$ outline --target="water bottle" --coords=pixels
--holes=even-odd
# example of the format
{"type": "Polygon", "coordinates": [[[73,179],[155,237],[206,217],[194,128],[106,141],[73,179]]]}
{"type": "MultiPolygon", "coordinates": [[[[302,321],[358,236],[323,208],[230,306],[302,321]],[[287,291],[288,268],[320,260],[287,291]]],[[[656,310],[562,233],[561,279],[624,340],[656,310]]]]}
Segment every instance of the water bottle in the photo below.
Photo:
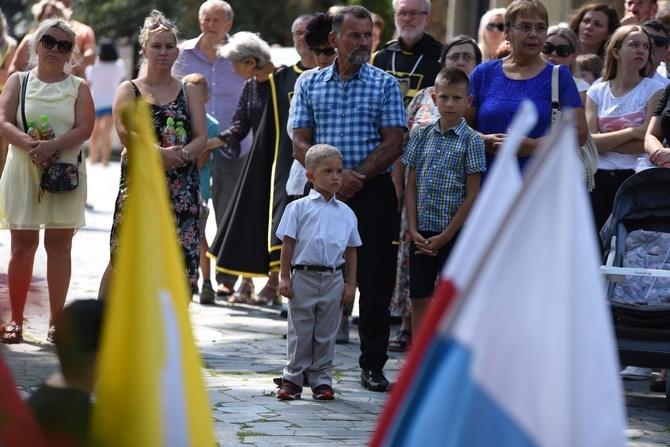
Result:
{"type": "Polygon", "coordinates": [[[55,133],[52,126],[49,121],[46,115],[41,115],[40,119],[41,121],[41,130],[40,132],[43,140],[51,140],[55,138],[55,133]]]}
{"type": "MultiPolygon", "coordinates": [[[[40,132],[42,140],[51,140],[55,138],[55,133],[52,126],[49,121],[46,115],[41,115],[40,119],[41,123],[41,127],[40,132]]],[[[59,151],[54,151],[53,157],[58,160],[61,156],[59,151]]]]}
{"type": "Polygon", "coordinates": [[[647,155],[637,158],[637,162],[635,168],[635,172],[637,173],[652,167],[652,166],[647,155]]]}
{"type": "Polygon", "coordinates": [[[35,121],[28,121],[27,124],[28,128],[26,132],[33,140],[37,141],[41,140],[41,135],[39,130],[35,125],[35,121]]]}
{"type": "Polygon", "coordinates": [[[167,122],[163,132],[163,147],[170,147],[176,145],[176,137],[174,125],[174,119],[170,117],[167,118],[167,122]]]}
{"type": "Polygon", "coordinates": [[[186,131],[183,126],[183,122],[179,120],[176,124],[175,134],[176,140],[176,144],[181,147],[184,147],[187,143],[187,135],[186,131]]]}

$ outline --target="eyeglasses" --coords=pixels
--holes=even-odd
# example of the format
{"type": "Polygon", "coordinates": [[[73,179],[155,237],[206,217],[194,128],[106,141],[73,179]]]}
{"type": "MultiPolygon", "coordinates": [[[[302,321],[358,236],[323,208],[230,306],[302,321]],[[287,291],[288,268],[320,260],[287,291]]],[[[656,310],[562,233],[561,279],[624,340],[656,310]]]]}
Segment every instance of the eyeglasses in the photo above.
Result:
{"type": "Polygon", "coordinates": [[[165,28],[172,29],[175,27],[174,23],[173,23],[169,21],[155,21],[157,22],[153,22],[148,25],[147,24],[147,29],[152,30],[154,30],[161,26],[164,26],[165,28]]]}
{"type": "Polygon", "coordinates": [[[537,34],[544,34],[547,32],[548,28],[545,24],[539,24],[534,26],[527,24],[523,24],[519,25],[511,25],[515,28],[521,32],[526,34],[531,32],[531,30],[535,30],[537,34]]]}
{"type": "Polygon", "coordinates": [[[335,48],[331,47],[327,47],[323,48],[310,48],[310,51],[316,56],[318,56],[322,54],[326,56],[330,56],[334,55],[336,51],[335,48]]]}
{"type": "Polygon", "coordinates": [[[419,11],[400,11],[395,13],[395,14],[398,18],[405,19],[409,18],[413,20],[418,18],[422,15],[427,15],[428,13],[427,12],[419,11]]]}
{"type": "Polygon", "coordinates": [[[464,62],[468,63],[474,60],[475,56],[469,53],[454,53],[447,56],[445,57],[450,61],[455,63],[458,62],[461,58],[464,62]]]}
{"type": "Polygon", "coordinates": [[[543,54],[550,55],[555,51],[558,57],[567,57],[574,52],[571,46],[567,45],[554,45],[548,42],[545,42],[544,47],[542,51],[543,54]]]}
{"type": "Polygon", "coordinates": [[[486,25],[486,29],[489,31],[493,31],[494,29],[498,29],[501,33],[504,29],[504,24],[502,23],[496,23],[498,24],[492,23],[490,23],[486,25]]]}
{"type": "Polygon", "coordinates": [[[655,46],[659,47],[659,48],[663,47],[667,47],[669,42],[668,38],[663,37],[661,36],[657,36],[649,34],[650,39],[651,39],[655,46]]]}
{"type": "Polygon", "coordinates": [[[58,52],[62,54],[68,54],[72,49],[73,45],[70,41],[64,40],[56,40],[53,36],[49,35],[44,35],[40,41],[43,47],[49,50],[53,49],[57,44],[58,48],[58,52]]]}

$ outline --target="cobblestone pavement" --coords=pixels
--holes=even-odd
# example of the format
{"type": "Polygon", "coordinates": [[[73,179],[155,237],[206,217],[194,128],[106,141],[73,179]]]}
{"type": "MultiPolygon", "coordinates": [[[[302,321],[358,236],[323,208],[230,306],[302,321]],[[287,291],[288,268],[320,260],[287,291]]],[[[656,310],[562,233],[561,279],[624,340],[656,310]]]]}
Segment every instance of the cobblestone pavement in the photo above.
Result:
{"type": "MultiPolygon", "coordinates": [[[[217,300],[217,304],[208,306],[192,303],[189,309],[196,339],[205,363],[204,377],[209,394],[216,439],[220,446],[293,446],[335,444],[358,446],[367,445],[388,394],[368,391],[361,387],[358,366],[359,342],[354,325],[350,344],[336,346],[334,369],[334,383],[337,399],[331,402],[313,401],[308,387],[300,401],[283,402],[276,399],[276,388],[271,379],[279,376],[285,360],[285,341],[282,336],[286,329],[286,320],[280,316],[280,308],[230,304],[217,300]]],[[[89,203],[93,207],[87,211],[87,225],[75,236],[73,246],[73,273],[68,301],[96,297],[100,278],[108,261],[108,241],[119,171],[119,163],[111,163],[107,168],[100,165],[89,166],[89,203]]],[[[41,246],[36,257],[33,283],[29,295],[24,333],[27,342],[19,345],[0,345],[0,351],[13,373],[21,393],[26,397],[49,374],[57,368],[53,346],[45,342],[48,314],[45,274],[46,256],[41,246]]],[[[670,412],[666,411],[663,393],[649,393],[646,381],[625,381],[629,417],[628,446],[633,447],[670,446],[670,412]]],[[[9,312],[6,271],[9,252],[9,232],[0,232],[0,320],[8,318],[9,312]]],[[[386,368],[389,379],[395,380],[405,355],[392,353],[386,368]]],[[[212,218],[207,230],[210,241],[215,231],[212,218]]],[[[256,290],[261,290],[264,280],[256,280],[256,290]]]]}

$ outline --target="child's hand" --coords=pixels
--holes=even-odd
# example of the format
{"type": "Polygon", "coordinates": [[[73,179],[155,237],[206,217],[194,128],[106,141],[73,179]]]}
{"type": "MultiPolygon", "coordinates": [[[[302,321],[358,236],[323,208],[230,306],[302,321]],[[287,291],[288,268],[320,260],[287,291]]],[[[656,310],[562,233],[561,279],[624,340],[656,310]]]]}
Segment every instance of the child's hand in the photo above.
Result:
{"type": "Polygon", "coordinates": [[[436,256],[439,250],[439,249],[446,245],[449,241],[445,235],[444,237],[442,233],[438,235],[434,236],[427,239],[424,245],[426,249],[431,251],[436,256]]]}
{"type": "Polygon", "coordinates": [[[344,305],[351,304],[354,302],[356,286],[357,285],[353,284],[346,283],[344,289],[343,298],[342,296],[341,304],[344,305]]]}
{"type": "Polygon", "coordinates": [[[428,247],[428,240],[424,238],[420,233],[410,231],[410,236],[418,250],[414,254],[423,254],[431,256],[436,256],[437,252],[428,247]]]}
{"type": "Polygon", "coordinates": [[[280,279],[279,290],[282,296],[283,296],[289,299],[289,300],[293,298],[292,293],[291,280],[289,279],[280,279]]]}

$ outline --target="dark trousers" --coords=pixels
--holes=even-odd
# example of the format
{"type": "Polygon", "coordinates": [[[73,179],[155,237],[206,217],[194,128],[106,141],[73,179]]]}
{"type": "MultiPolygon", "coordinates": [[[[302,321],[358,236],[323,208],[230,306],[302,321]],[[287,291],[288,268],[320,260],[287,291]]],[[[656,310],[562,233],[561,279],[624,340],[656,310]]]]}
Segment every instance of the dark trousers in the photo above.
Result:
{"type": "Polygon", "coordinates": [[[357,249],[358,259],[357,279],[359,291],[359,308],[360,316],[358,328],[361,342],[361,355],[358,363],[362,369],[383,369],[388,358],[387,349],[389,338],[389,306],[394,284],[395,266],[392,244],[394,237],[394,220],[397,208],[397,200],[395,190],[389,174],[382,174],[365,183],[365,188],[346,202],[356,214],[358,221],[358,229],[363,244],[357,249]]]}
{"type": "Polygon", "coordinates": [[[595,188],[590,194],[591,202],[597,231],[599,232],[611,214],[616,194],[619,188],[623,182],[636,172],[633,170],[599,170],[595,173],[595,188]]]}

